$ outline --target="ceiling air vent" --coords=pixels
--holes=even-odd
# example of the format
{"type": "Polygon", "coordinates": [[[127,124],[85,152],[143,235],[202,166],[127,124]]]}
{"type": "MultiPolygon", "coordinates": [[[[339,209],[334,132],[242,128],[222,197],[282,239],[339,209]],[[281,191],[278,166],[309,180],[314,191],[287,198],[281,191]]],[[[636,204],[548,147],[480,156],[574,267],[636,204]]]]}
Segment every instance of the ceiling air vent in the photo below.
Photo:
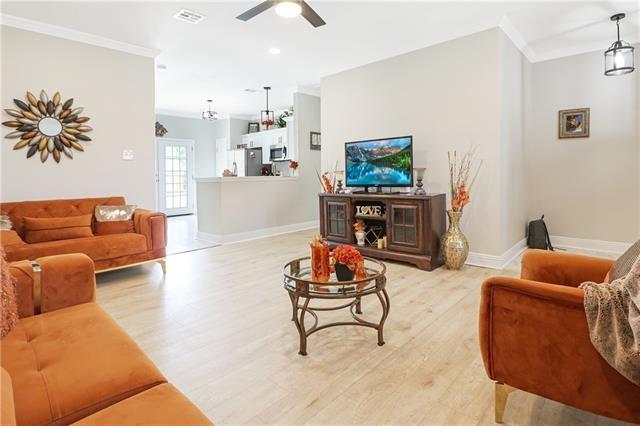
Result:
{"type": "Polygon", "coordinates": [[[183,9],[174,15],[175,19],[192,24],[196,24],[205,18],[205,16],[196,12],[185,9],[183,9]]]}

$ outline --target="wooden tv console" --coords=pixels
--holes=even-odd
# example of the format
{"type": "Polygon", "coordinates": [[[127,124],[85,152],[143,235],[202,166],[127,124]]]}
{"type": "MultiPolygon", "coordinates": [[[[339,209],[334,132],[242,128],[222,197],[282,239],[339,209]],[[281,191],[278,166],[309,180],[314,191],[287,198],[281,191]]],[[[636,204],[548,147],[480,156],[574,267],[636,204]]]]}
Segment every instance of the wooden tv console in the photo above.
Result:
{"type": "Polygon", "coordinates": [[[352,193],[350,194],[320,194],[320,231],[332,247],[339,245],[351,245],[358,248],[363,255],[375,258],[392,260],[410,263],[424,270],[433,270],[443,264],[440,254],[440,238],[444,234],[446,225],[446,199],[445,194],[418,196],[406,194],[372,193],[352,193]],[[365,220],[366,227],[377,226],[383,229],[387,239],[387,248],[382,249],[369,245],[357,246],[353,226],[358,218],[365,220]],[[357,215],[357,206],[382,206],[382,215],[357,215]]]}

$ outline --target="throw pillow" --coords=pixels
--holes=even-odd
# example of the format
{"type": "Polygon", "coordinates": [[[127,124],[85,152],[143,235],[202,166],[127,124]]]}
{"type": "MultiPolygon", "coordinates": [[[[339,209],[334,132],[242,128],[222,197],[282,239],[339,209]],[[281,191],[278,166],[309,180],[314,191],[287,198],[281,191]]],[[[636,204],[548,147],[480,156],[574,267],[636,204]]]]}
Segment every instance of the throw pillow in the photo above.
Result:
{"type": "Polygon", "coordinates": [[[0,279],[1,283],[0,296],[0,313],[1,317],[0,332],[0,339],[5,336],[14,328],[18,321],[18,312],[16,294],[16,280],[10,272],[8,263],[6,261],[4,251],[0,246],[0,279]]]}
{"type": "Polygon", "coordinates": [[[109,222],[126,221],[131,220],[134,212],[137,206],[133,205],[100,205],[95,207],[95,215],[97,222],[109,222]]]}
{"type": "Polygon", "coordinates": [[[60,240],[78,238],[92,237],[93,235],[91,228],[92,214],[77,216],[53,218],[37,218],[23,217],[24,233],[24,240],[28,243],[35,243],[60,240]]]}
{"type": "Polygon", "coordinates": [[[631,246],[627,251],[620,256],[613,265],[609,273],[609,282],[613,282],[615,280],[623,277],[627,275],[630,271],[635,262],[640,256],[640,240],[639,240],[631,246]]]}
{"type": "Polygon", "coordinates": [[[133,214],[137,207],[134,205],[100,205],[95,207],[95,214],[96,220],[94,228],[97,235],[104,235],[128,233],[134,232],[134,224],[132,218],[133,214]]]}

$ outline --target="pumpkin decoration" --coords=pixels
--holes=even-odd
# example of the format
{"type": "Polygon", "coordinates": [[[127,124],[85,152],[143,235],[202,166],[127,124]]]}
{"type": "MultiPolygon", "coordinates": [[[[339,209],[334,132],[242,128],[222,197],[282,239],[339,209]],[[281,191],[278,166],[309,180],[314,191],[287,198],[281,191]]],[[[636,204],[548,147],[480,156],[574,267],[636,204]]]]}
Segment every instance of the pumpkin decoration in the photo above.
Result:
{"type": "Polygon", "coordinates": [[[56,92],[51,100],[43,89],[37,99],[31,92],[27,91],[26,96],[26,102],[14,98],[14,102],[18,109],[8,109],[3,110],[13,119],[2,123],[4,126],[12,128],[11,132],[4,136],[8,139],[18,139],[13,148],[15,150],[27,148],[26,158],[30,158],[39,152],[40,161],[44,163],[50,156],[59,164],[63,153],[67,158],[73,159],[73,150],[84,151],[81,142],[88,142],[92,139],[85,134],[94,129],[86,124],[91,118],[79,115],[84,111],[82,107],[72,108],[74,100],[71,98],[63,102],[60,93],[56,92]]]}

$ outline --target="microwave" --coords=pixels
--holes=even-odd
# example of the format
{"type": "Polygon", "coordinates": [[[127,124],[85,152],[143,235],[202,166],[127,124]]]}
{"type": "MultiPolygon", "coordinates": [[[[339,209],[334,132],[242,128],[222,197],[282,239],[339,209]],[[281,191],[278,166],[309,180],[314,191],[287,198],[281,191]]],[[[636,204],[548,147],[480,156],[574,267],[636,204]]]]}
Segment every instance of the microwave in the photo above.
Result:
{"type": "Polygon", "coordinates": [[[285,160],[287,157],[287,148],[284,146],[278,147],[273,145],[270,149],[270,161],[285,160]]]}

